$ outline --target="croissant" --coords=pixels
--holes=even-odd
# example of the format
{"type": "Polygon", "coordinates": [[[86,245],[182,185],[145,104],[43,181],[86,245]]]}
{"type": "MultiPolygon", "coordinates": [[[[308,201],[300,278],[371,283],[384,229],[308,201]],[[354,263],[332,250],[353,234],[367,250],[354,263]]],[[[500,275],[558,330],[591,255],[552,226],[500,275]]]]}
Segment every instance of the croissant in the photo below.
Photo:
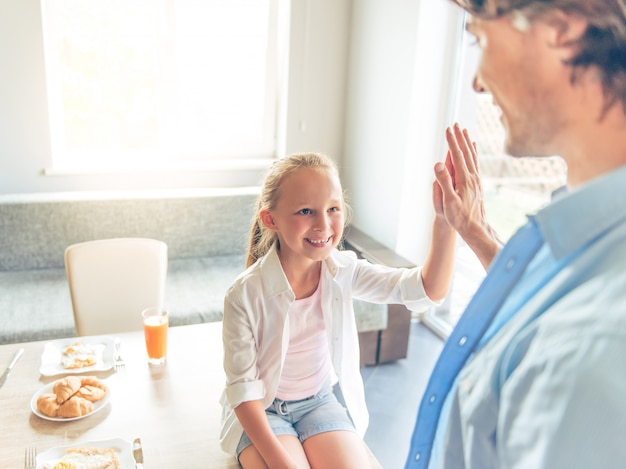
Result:
{"type": "Polygon", "coordinates": [[[107,388],[101,381],[94,377],[90,376],[82,377],[81,386],[76,395],[80,397],[84,398],[92,402],[95,402],[104,398],[107,392],[107,388]]]}
{"type": "Polygon", "coordinates": [[[52,389],[53,393],[57,395],[57,403],[61,404],[70,399],[73,395],[77,393],[81,386],[81,378],[74,376],[69,376],[55,382],[52,389]]]}
{"type": "Polygon", "coordinates": [[[85,376],[81,378],[81,383],[83,386],[88,385],[94,386],[102,389],[106,391],[107,387],[105,383],[99,379],[94,376],[85,376]]]}
{"type": "Polygon", "coordinates": [[[45,393],[40,395],[37,399],[37,408],[44,414],[50,417],[55,417],[59,408],[59,404],[57,402],[57,395],[50,393],[45,393]]]}
{"type": "Polygon", "coordinates": [[[88,414],[94,410],[93,403],[81,397],[73,396],[59,406],[57,412],[57,416],[66,418],[79,417],[88,414]]]}

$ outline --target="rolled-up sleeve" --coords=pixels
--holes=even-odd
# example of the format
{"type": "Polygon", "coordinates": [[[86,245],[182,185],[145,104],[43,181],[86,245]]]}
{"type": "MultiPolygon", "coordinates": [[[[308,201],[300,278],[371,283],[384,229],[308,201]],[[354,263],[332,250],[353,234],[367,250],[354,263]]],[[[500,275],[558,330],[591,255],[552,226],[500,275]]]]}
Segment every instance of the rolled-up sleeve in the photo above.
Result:
{"type": "Polygon", "coordinates": [[[246,401],[261,399],[265,396],[265,386],[259,375],[257,360],[257,341],[251,319],[241,298],[232,288],[226,295],[224,304],[223,339],[224,353],[224,368],[226,376],[226,387],[225,392],[229,405],[233,408],[246,401]]]}

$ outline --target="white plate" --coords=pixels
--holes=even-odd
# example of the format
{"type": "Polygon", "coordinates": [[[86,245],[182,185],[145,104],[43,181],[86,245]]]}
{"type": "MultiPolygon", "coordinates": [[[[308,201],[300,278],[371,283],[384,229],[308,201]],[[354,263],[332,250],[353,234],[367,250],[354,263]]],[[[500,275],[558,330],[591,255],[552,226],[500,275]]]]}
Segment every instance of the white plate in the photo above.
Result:
{"type": "Polygon", "coordinates": [[[106,406],[110,399],[110,389],[107,384],[107,391],[104,398],[93,403],[94,409],[93,411],[82,416],[66,418],[62,417],[51,417],[40,412],[37,406],[37,400],[40,395],[46,393],[52,393],[52,389],[56,381],[47,384],[38,391],[32,398],[30,404],[32,412],[39,417],[46,420],[61,422],[64,422],[82,419],[90,416],[98,412],[106,406]]]}
{"type": "Polygon", "coordinates": [[[37,469],[43,469],[46,463],[51,467],[62,458],[65,453],[66,449],[78,447],[97,447],[110,448],[114,450],[119,461],[121,469],[131,469],[135,467],[135,463],[132,456],[131,443],[120,438],[104,440],[79,442],[65,446],[55,447],[39,454],[36,459],[37,469]]]}
{"type": "Polygon", "coordinates": [[[44,376],[51,376],[63,374],[68,374],[87,373],[97,371],[103,371],[111,369],[114,363],[114,343],[113,338],[106,336],[92,336],[86,337],[70,338],[48,342],[45,346],[42,354],[40,372],[44,376]],[[87,367],[77,368],[66,368],[62,365],[63,351],[69,346],[77,342],[84,342],[94,346],[96,354],[96,360],[95,364],[87,367]]]}

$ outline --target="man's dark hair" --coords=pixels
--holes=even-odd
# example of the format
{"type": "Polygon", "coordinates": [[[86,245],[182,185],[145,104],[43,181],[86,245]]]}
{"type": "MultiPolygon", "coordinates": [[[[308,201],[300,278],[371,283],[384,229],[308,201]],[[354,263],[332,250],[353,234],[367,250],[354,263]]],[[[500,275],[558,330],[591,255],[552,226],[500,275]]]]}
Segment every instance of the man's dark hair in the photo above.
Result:
{"type": "Polygon", "coordinates": [[[452,0],[472,15],[483,19],[493,19],[507,15],[520,14],[531,22],[538,19],[550,19],[548,13],[558,9],[564,13],[578,15],[586,19],[589,25],[585,33],[575,44],[578,49],[577,54],[567,63],[573,67],[572,81],[576,81],[576,71],[595,66],[601,73],[607,109],[619,101],[626,113],[626,0],[452,0]]]}

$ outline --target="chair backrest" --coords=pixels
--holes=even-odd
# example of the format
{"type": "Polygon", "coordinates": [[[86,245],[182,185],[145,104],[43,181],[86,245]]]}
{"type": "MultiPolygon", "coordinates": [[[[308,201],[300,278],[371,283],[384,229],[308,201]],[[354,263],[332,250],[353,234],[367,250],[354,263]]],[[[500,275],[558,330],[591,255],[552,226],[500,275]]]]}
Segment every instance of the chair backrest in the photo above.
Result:
{"type": "Polygon", "coordinates": [[[161,241],[144,238],[112,238],[85,242],[72,245],[66,248],[64,257],[74,316],[76,332],[78,336],[105,334],[138,330],[142,330],[141,312],[150,306],[163,307],[167,267],[167,244],[161,241]]]}

